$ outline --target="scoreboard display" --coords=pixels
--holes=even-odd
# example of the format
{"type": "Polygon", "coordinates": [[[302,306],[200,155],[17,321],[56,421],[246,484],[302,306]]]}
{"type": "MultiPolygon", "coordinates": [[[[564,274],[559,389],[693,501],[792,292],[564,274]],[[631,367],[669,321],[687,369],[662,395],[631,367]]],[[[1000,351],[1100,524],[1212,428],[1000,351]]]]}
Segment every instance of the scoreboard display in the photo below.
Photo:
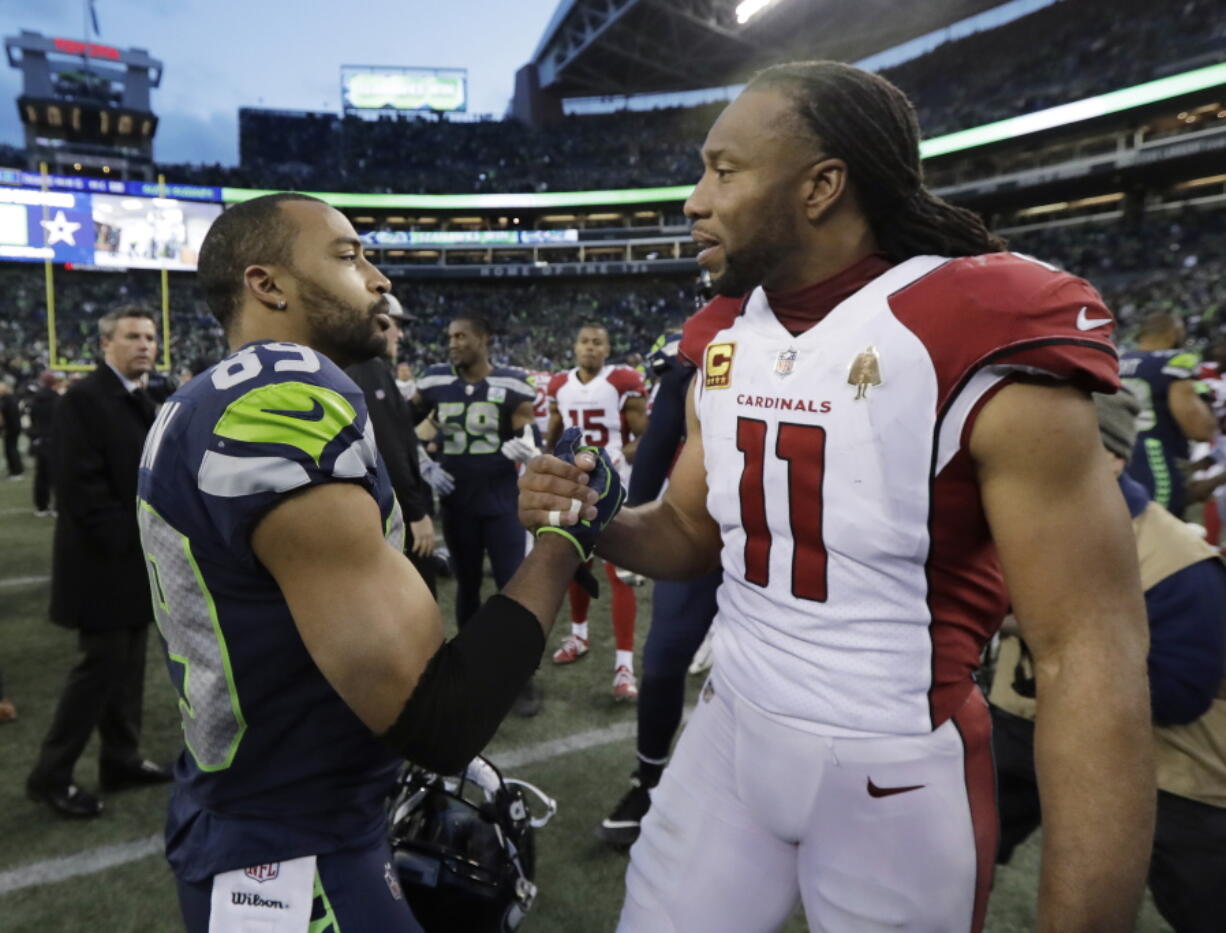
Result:
{"type": "Polygon", "coordinates": [[[22,122],[42,136],[65,139],[70,141],[108,145],[125,145],[144,144],[151,141],[157,129],[157,118],[153,113],[107,107],[99,103],[78,100],[40,99],[22,96],[18,98],[17,105],[22,122]]]}
{"type": "Polygon", "coordinates": [[[413,68],[390,66],[346,66],[341,68],[341,91],[343,107],[347,112],[362,111],[412,111],[461,112],[467,109],[467,71],[463,69],[413,68]]]}

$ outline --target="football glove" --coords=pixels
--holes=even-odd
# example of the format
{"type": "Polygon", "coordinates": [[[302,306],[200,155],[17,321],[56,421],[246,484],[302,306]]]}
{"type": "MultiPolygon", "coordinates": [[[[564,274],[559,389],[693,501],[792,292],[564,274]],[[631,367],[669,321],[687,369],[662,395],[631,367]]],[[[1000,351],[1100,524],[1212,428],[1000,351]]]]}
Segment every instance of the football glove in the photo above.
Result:
{"type": "Polygon", "coordinates": [[[593,556],[596,540],[601,532],[612,521],[624,502],[625,493],[621,480],[606,451],[602,448],[582,445],[582,429],[572,426],[563,432],[555,447],[554,455],[565,462],[573,464],[578,453],[587,452],[596,457],[596,465],[589,475],[589,486],[598,491],[599,496],[594,505],[597,511],[596,517],[590,520],[580,518],[573,526],[544,525],[537,530],[537,536],[546,533],[563,535],[573,543],[582,561],[586,562],[593,556]]]}
{"type": "Polygon", "coordinates": [[[534,443],[533,426],[530,422],[524,428],[520,435],[512,438],[501,445],[501,454],[515,463],[524,463],[541,453],[534,443]]]}
{"type": "Polygon", "coordinates": [[[449,496],[455,489],[455,481],[452,475],[439,464],[428,456],[424,449],[419,448],[419,466],[423,478],[438,495],[443,496],[449,496]]]}

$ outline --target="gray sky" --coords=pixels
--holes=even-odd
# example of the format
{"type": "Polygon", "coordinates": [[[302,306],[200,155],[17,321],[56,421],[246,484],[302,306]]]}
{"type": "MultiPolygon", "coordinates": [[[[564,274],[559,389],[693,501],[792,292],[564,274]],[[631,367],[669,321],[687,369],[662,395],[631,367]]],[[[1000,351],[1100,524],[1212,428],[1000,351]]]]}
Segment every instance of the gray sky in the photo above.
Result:
{"type": "MultiPolygon", "coordinates": [[[[155,142],[155,157],[164,162],[237,162],[237,110],[242,106],[328,110],[339,110],[339,70],[342,63],[468,68],[471,112],[503,115],[513,90],[515,71],[528,61],[559,0],[363,0],[359,3],[330,0],[95,0],[102,35],[90,40],[123,47],[143,47],[165,64],[164,78],[152,101],[160,122],[155,142]]],[[[47,35],[82,38],[83,0],[0,0],[0,29],[7,37],[25,27],[47,35]]],[[[20,72],[0,62],[0,143],[24,145],[14,101],[21,91],[20,72]]]]}

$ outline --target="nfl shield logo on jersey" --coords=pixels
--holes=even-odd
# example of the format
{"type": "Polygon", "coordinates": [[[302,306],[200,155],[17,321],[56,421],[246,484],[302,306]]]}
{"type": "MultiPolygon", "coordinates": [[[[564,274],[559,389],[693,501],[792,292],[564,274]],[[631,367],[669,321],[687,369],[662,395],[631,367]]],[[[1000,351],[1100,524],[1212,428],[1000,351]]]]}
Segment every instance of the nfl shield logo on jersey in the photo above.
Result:
{"type": "Polygon", "coordinates": [[[782,377],[786,377],[794,372],[795,362],[798,356],[798,352],[794,349],[787,349],[779,353],[776,359],[774,370],[776,374],[782,377]]]}
{"type": "Polygon", "coordinates": [[[246,868],[243,872],[247,877],[260,883],[268,881],[274,880],[279,876],[280,862],[259,865],[246,868]]]}

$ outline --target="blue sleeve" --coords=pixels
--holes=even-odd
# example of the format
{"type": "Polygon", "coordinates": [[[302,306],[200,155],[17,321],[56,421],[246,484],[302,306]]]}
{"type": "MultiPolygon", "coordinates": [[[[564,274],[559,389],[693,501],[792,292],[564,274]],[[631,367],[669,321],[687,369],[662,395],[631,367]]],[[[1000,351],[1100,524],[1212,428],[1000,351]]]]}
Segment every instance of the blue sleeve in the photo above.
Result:
{"type": "Polygon", "coordinates": [[[1182,725],[1194,721],[1208,710],[1226,674],[1226,571],[1218,560],[1210,558],[1189,566],[1162,580],[1145,592],[1151,640],[1148,662],[1153,717],[1161,725],[1182,725]]]}
{"type": "Polygon", "coordinates": [[[647,430],[639,443],[633,465],[627,504],[632,506],[652,501],[658,496],[680,445],[685,435],[685,411],[686,395],[690,379],[694,369],[674,363],[662,375],[647,430]]]}
{"type": "Polygon", "coordinates": [[[335,481],[355,482],[375,495],[378,455],[362,392],[352,380],[324,358],[316,371],[275,370],[277,344],[256,350],[264,366],[258,377],[246,380],[224,399],[226,405],[203,440],[205,447],[196,478],[203,507],[222,541],[239,559],[254,563],[248,537],[263,515],[287,495],[312,486],[335,481]]]}

